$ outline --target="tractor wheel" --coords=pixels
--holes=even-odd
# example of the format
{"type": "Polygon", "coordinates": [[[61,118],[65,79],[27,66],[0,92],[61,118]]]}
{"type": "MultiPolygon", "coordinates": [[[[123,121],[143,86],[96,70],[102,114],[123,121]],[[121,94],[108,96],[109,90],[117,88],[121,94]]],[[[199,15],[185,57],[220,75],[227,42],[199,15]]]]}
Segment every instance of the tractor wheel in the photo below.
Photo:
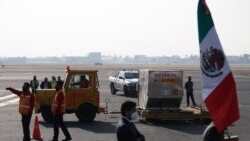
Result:
{"type": "Polygon", "coordinates": [[[41,114],[44,120],[44,121],[48,122],[52,122],[53,120],[53,115],[51,111],[51,108],[48,106],[42,106],[41,109],[41,114]]]}
{"type": "Polygon", "coordinates": [[[97,113],[95,106],[91,105],[93,104],[87,103],[86,104],[82,104],[81,107],[80,105],[76,112],[76,116],[77,116],[80,122],[90,122],[94,120],[96,116],[96,111],[97,113]]]}

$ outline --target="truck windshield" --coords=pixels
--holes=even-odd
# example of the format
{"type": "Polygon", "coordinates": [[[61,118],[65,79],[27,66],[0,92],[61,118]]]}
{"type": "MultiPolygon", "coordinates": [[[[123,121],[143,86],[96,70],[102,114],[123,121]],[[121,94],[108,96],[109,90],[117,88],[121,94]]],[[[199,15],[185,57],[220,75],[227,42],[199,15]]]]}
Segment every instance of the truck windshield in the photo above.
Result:
{"type": "Polygon", "coordinates": [[[125,73],[125,77],[126,79],[130,79],[139,78],[139,74],[137,73],[125,73]]]}

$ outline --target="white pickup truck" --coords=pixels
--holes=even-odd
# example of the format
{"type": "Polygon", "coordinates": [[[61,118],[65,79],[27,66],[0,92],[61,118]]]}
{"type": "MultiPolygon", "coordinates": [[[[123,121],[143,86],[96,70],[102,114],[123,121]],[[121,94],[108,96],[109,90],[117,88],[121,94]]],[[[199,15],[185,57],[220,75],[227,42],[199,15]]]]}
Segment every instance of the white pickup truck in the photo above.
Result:
{"type": "Polygon", "coordinates": [[[138,92],[136,88],[136,87],[138,83],[139,74],[138,71],[118,71],[114,76],[110,76],[109,79],[109,86],[112,94],[116,94],[117,91],[123,91],[125,96],[135,96],[139,93],[138,92]]]}

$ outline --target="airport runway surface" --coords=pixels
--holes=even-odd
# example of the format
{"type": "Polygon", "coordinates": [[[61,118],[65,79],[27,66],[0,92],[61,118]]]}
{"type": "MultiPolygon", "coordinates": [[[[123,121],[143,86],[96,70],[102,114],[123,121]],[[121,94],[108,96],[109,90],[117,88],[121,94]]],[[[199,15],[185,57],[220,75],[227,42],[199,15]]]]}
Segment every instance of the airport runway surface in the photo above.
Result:
{"type": "MultiPolygon", "coordinates": [[[[9,86],[20,89],[23,83],[32,79],[33,75],[36,75],[40,82],[47,76],[50,80],[52,75],[58,76],[59,74],[64,80],[65,76],[65,72],[64,70],[66,65],[41,65],[27,65],[23,66],[19,65],[11,66],[6,66],[0,69],[0,130],[0,141],[15,141],[22,140],[22,134],[21,119],[18,110],[18,97],[4,90],[4,88],[9,86]]],[[[198,66],[194,65],[155,65],[143,64],[141,65],[122,64],[118,65],[105,65],[101,66],[87,65],[74,65],[70,67],[73,69],[98,69],[98,74],[100,83],[101,105],[105,107],[105,99],[110,98],[109,108],[109,112],[114,111],[119,111],[121,103],[126,100],[131,100],[137,102],[137,98],[132,98],[124,97],[122,92],[120,92],[116,95],[111,95],[108,85],[108,77],[118,71],[124,69],[135,70],[141,68],[172,70],[175,69],[180,70],[184,70],[184,83],[189,75],[193,77],[194,85],[194,93],[196,101],[199,105],[203,105],[201,94],[200,73],[198,66]]],[[[206,127],[204,123],[200,122],[180,121],[172,121],[148,122],[144,119],[139,119],[141,120],[135,123],[138,128],[145,136],[147,141],[184,141],[188,140],[197,141],[201,141],[203,132],[206,127]]],[[[94,122],[90,123],[80,123],[73,113],[69,115],[65,115],[65,120],[74,141],[115,141],[116,137],[115,133],[116,129],[116,125],[120,117],[120,114],[98,114],[94,122]]],[[[230,133],[239,135],[241,141],[248,141],[250,137],[249,133],[250,129],[250,80],[250,66],[233,65],[232,67],[237,86],[237,87],[241,119],[229,128],[230,133]]],[[[53,137],[53,128],[51,124],[44,122],[40,114],[38,115],[40,122],[40,127],[43,138],[46,141],[53,137]]],[[[34,114],[33,116],[30,128],[32,133],[34,125],[34,114]]],[[[182,107],[186,102],[185,94],[182,101],[182,107]]],[[[61,131],[60,138],[64,138],[61,131]]]]}

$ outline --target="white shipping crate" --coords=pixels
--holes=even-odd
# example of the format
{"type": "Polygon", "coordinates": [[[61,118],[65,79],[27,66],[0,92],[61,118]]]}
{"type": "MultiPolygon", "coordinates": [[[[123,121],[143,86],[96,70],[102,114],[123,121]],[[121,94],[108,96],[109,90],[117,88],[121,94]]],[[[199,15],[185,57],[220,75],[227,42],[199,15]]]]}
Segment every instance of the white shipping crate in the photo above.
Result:
{"type": "Polygon", "coordinates": [[[143,70],[139,70],[139,107],[142,109],[154,110],[165,109],[172,109],[174,108],[179,109],[182,100],[183,94],[183,71],[173,71],[155,70],[141,69],[143,70]]]}

